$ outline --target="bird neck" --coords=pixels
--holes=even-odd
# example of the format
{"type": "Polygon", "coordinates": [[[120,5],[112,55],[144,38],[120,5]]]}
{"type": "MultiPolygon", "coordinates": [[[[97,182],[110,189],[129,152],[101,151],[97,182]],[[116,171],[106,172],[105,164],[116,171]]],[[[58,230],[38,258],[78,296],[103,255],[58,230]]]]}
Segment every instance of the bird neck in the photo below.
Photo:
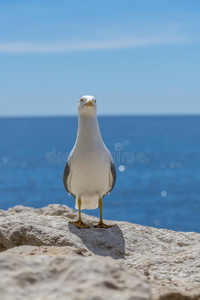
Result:
{"type": "Polygon", "coordinates": [[[78,122],[78,127],[77,138],[76,142],[82,144],[82,142],[89,147],[95,146],[97,143],[102,142],[102,139],[99,127],[98,120],[96,115],[92,116],[89,116],[79,115],[78,122]]]}

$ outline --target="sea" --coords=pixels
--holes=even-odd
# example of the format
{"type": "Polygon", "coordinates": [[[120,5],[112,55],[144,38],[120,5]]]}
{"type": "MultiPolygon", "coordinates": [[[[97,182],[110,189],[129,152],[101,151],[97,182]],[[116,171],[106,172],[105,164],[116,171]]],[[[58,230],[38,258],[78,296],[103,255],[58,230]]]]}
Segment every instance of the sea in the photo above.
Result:
{"type": "MultiPolygon", "coordinates": [[[[200,232],[200,116],[99,116],[99,122],[101,131],[104,141],[111,153],[116,167],[117,175],[116,185],[111,193],[104,198],[103,217],[110,220],[127,221],[143,225],[180,231],[191,231],[200,232]]],[[[6,210],[17,205],[23,205],[38,208],[53,204],[62,204],[74,208],[75,202],[74,198],[66,193],[63,184],[63,173],[67,158],[74,144],[77,130],[77,117],[68,117],[56,117],[0,118],[0,209],[6,210]]],[[[84,210],[84,212],[99,217],[99,209],[94,210],[84,210]]]]}

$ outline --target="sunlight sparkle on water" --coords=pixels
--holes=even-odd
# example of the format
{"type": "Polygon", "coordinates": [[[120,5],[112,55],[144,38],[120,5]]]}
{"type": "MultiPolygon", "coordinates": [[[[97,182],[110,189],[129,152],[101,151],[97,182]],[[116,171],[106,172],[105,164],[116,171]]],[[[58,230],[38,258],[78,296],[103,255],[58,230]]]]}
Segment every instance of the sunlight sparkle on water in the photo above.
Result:
{"type": "Polygon", "coordinates": [[[125,170],[125,166],[121,165],[118,167],[118,169],[121,173],[122,172],[125,170]]]}

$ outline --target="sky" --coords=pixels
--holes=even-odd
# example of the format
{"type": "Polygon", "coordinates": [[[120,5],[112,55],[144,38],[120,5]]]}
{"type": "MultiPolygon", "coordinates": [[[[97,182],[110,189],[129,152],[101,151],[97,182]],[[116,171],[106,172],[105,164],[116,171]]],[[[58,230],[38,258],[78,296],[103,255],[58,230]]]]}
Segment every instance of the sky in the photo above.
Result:
{"type": "Polygon", "coordinates": [[[82,95],[91,94],[97,98],[98,113],[110,115],[121,114],[135,115],[158,114],[200,114],[200,0],[194,0],[58,0],[16,0],[0,0],[0,116],[22,116],[77,115],[77,102],[82,95]]]}

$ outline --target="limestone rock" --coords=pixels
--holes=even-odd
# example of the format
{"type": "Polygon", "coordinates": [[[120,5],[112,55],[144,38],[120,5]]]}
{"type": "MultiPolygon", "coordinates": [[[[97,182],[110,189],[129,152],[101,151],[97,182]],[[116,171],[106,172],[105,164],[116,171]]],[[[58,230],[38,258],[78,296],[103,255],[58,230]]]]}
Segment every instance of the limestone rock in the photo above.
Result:
{"type": "Polygon", "coordinates": [[[116,263],[121,264],[128,270],[132,270],[146,276],[150,284],[153,299],[171,300],[196,300],[200,299],[200,234],[191,232],[185,233],[153,228],[124,222],[106,222],[112,224],[117,224],[113,227],[108,229],[99,229],[92,227],[98,220],[92,216],[83,215],[84,222],[90,225],[90,229],[79,229],[68,223],[69,221],[77,219],[77,212],[65,206],[59,205],[51,205],[41,209],[36,209],[19,206],[7,211],[0,211],[0,251],[4,251],[8,249],[18,246],[25,245],[36,246],[63,247],[72,251],[73,255],[82,254],[82,259],[88,260],[87,256],[91,256],[106,263],[115,261],[116,263]]]}
{"type": "Polygon", "coordinates": [[[94,256],[90,257],[81,257],[80,255],[72,256],[70,247],[44,247],[22,246],[3,252],[0,256],[0,272],[1,276],[0,285],[0,291],[1,299],[8,300],[14,299],[17,300],[41,300],[45,299],[52,300],[58,299],[62,300],[103,300],[107,299],[114,300],[150,300],[150,294],[149,287],[143,276],[139,275],[134,270],[128,270],[114,261],[112,262],[94,256]]]}

